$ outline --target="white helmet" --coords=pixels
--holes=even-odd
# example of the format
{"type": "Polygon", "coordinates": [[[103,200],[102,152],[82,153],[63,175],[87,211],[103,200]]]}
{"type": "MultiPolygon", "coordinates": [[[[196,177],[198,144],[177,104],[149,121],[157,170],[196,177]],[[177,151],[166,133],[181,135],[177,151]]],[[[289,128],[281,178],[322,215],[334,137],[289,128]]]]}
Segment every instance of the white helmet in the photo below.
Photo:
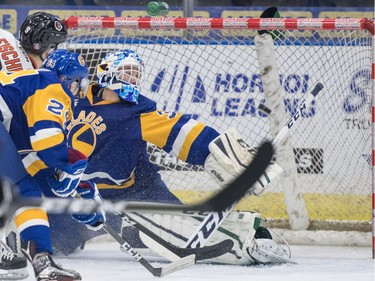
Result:
{"type": "Polygon", "coordinates": [[[125,49],[126,50],[115,51],[107,54],[102,61],[97,67],[97,75],[99,86],[102,88],[109,88],[116,92],[121,100],[137,104],[140,88],[139,88],[144,72],[144,63],[137,53],[133,50],[125,49]],[[124,80],[125,75],[128,79],[124,80]]]}

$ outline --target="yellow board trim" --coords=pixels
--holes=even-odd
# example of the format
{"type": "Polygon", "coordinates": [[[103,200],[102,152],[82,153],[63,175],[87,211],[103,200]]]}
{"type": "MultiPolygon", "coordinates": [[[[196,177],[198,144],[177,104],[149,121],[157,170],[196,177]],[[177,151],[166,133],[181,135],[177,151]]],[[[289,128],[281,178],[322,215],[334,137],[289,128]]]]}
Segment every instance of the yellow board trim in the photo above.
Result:
{"type": "MultiPolygon", "coordinates": [[[[303,195],[310,220],[319,221],[342,221],[363,222],[367,222],[371,221],[371,195],[345,194],[323,194],[309,193],[303,195]]],[[[248,196],[242,199],[236,207],[237,210],[249,210],[258,212],[266,219],[278,219],[282,220],[288,218],[284,197],[283,193],[273,193],[267,192],[258,197],[252,196],[248,196]]],[[[181,199],[183,203],[190,204],[201,200],[211,195],[211,193],[199,191],[182,191],[172,191],[175,195],[181,199]]]]}

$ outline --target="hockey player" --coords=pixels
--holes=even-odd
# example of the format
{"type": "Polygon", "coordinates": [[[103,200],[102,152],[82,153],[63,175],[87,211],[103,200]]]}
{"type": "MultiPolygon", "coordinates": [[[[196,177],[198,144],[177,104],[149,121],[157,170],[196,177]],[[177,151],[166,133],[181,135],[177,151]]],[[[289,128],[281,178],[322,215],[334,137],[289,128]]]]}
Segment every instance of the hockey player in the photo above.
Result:
{"type": "Polygon", "coordinates": [[[16,39],[10,32],[0,29],[0,71],[11,72],[27,69],[40,68],[47,55],[55,49],[58,45],[66,40],[67,31],[59,18],[51,14],[42,12],[38,12],[28,16],[21,26],[19,33],[19,40],[16,39]]]}
{"type": "MultiPolygon", "coordinates": [[[[67,32],[61,21],[58,17],[47,13],[38,12],[28,16],[21,26],[20,33],[20,41],[15,38],[10,32],[0,29],[0,71],[5,72],[13,72],[28,69],[39,68],[48,54],[56,48],[58,44],[65,41],[67,32]]],[[[2,148],[3,157],[8,161],[2,161],[1,165],[6,165],[8,169],[6,175],[13,183],[17,182],[27,174],[20,161],[17,151],[8,134],[2,134],[1,141],[6,149],[2,148]],[[8,168],[13,166],[13,170],[8,168]],[[15,162],[11,162],[13,158],[15,162]]],[[[26,266],[26,259],[23,257],[16,257],[6,245],[2,243],[0,245],[0,253],[2,253],[2,257],[0,261],[0,269],[12,270],[14,264],[15,270],[23,276],[27,273],[26,266]]],[[[6,129],[1,127],[0,129],[3,133],[6,129]]]]}
{"type": "Polygon", "coordinates": [[[60,18],[51,14],[43,12],[37,12],[28,16],[22,24],[19,33],[19,43],[26,52],[28,57],[31,61],[34,69],[40,68],[49,54],[57,48],[58,44],[62,43],[66,41],[67,32],[60,18]]]}
{"type": "MultiPolygon", "coordinates": [[[[140,57],[132,50],[123,50],[109,53],[97,67],[98,84],[91,84],[86,99],[79,101],[75,110],[74,118],[69,126],[69,139],[74,147],[88,156],[90,164],[84,174],[83,179],[95,181],[103,197],[114,200],[134,200],[164,202],[181,204],[180,200],[170,192],[158,173],[159,167],[149,161],[147,150],[147,142],[152,143],[168,152],[189,163],[203,166],[221,184],[226,184],[239,174],[242,170],[235,157],[239,158],[244,166],[251,161],[252,155],[233,129],[220,135],[216,130],[181,113],[169,113],[157,110],[155,102],[140,94],[140,83],[144,70],[144,64],[140,57]],[[234,150],[228,154],[224,152],[222,147],[229,148],[230,145],[234,150]]],[[[100,233],[91,233],[74,223],[69,218],[59,215],[50,217],[54,245],[58,251],[68,254],[90,238],[100,233]],[[67,225],[76,231],[70,231],[68,235],[62,232],[67,225]]],[[[281,173],[281,168],[274,164],[267,169],[268,178],[249,189],[252,194],[259,195],[271,179],[281,173]]],[[[247,230],[253,227],[253,217],[246,216],[249,220],[242,220],[247,230]]],[[[116,223],[120,218],[108,215],[112,226],[119,227],[116,223]]],[[[129,241],[129,232],[125,237],[129,241]]]]}
{"type": "MultiPolygon", "coordinates": [[[[79,54],[61,50],[57,50],[49,56],[44,65],[47,69],[35,70],[23,70],[11,74],[0,72],[0,119],[6,131],[2,130],[1,135],[8,132],[21,156],[23,164],[27,172],[25,176],[15,181],[19,187],[21,196],[32,197],[41,197],[41,188],[33,178],[36,173],[41,173],[48,168],[57,172],[53,174],[46,174],[47,178],[44,188],[49,188],[56,196],[67,197],[76,190],[83,172],[87,165],[87,160],[81,160],[74,163],[70,163],[65,131],[66,123],[72,118],[74,103],[74,96],[86,94],[88,83],[88,70],[84,60],[79,54]]],[[[72,270],[65,269],[55,264],[51,256],[53,252],[49,226],[46,212],[41,208],[25,208],[18,209],[15,216],[15,222],[23,242],[29,242],[29,252],[37,280],[81,280],[80,274],[72,270]]],[[[1,174],[8,175],[14,168],[2,152],[0,162],[7,165],[1,165],[1,174]]],[[[17,169],[21,166],[17,164],[17,169]]]]}

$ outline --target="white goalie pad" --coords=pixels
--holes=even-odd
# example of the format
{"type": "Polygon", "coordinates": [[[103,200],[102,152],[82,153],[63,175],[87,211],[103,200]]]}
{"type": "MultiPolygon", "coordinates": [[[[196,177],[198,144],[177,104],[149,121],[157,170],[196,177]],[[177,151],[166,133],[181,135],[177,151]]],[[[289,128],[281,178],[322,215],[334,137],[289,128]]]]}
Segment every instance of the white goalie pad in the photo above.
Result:
{"type": "Polygon", "coordinates": [[[254,239],[250,245],[246,249],[249,256],[259,263],[266,264],[294,263],[295,264],[296,262],[290,258],[290,253],[284,248],[276,244],[276,242],[270,239],[254,239]]]}
{"type": "MultiPolygon", "coordinates": [[[[254,260],[248,253],[247,249],[253,245],[253,239],[260,222],[260,215],[257,213],[237,211],[233,211],[221,225],[218,230],[214,233],[207,246],[212,245],[227,239],[231,239],[234,243],[234,246],[230,252],[218,257],[206,260],[200,261],[206,263],[232,264],[243,265],[249,265],[262,262],[254,260]]],[[[196,228],[200,225],[201,221],[205,218],[206,214],[195,212],[190,212],[189,214],[185,213],[171,214],[131,214],[137,221],[167,241],[179,247],[184,247],[186,243],[196,228]]],[[[137,249],[144,255],[156,256],[155,253],[147,249],[137,249]]],[[[126,239],[126,229],[130,227],[128,222],[124,221],[122,234],[126,239]]],[[[142,241],[147,245],[147,241],[140,235],[142,241]]]]}
{"type": "MultiPolygon", "coordinates": [[[[256,150],[249,147],[240,137],[236,129],[232,128],[220,135],[209,144],[210,153],[205,162],[204,166],[206,171],[219,185],[224,186],[233,181],[238,175],[242,173],[252,160],[256,154],[256,150]]],[[[256,184],[249,188],[249,193],[257,196],[261,194],[269,183],[281,174],[283,170],[280,166],[273,162],[272,162],[263,174],[259,179],[256,184]]]]}

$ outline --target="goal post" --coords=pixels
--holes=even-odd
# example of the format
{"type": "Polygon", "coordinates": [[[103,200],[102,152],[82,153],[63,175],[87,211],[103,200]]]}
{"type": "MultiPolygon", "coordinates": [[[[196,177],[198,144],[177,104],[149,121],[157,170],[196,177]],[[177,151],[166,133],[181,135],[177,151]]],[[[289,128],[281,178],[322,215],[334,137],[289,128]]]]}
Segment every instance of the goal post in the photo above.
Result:
{"type": "MultiPolygon", "coordinates": [[[[289,170],[282,179],[271,184],[261,197],[246,197],[238,204],[237,209],[258,211],[267,221],[267,225],[276,229],[367,233],[374,233],[374,134],[375,127],[374,76],[374,21],[367,19],[340,18],[336,19],[315,18],[148,18],[97,17],[70,17],[63,20],[68,30],[68,41],[63,47],[79,52],[85,57],[89,66],[91,78],[95,82],[95,67],[108,51],[123,49],[134,49],[145,62],[145,74],[141,93],[157,102],[159,109],[167,111],[177,111],[187,114],[222,132],[234,126],[250,146],[256,147],[265,138],[272,139],[277,131],[277,126],[295,113],[300,103],[318,82],[323,84],[324,88],[312,105],[300,114],[301,121],[291,132],[290,139],[282,144],[278,150],[284,150],[280,165],[289,170]],[[259,39],[258,30],[267,30],[272,34],[274,59],[268,61],[266,57],[262,63],[256,53],[265,53],[254,43],[259,39]],[[269,115],[258,108],[260,104],[268,106],[271,100],[269,82],[279,89],[269,115]],[[265,78],[268,67],[277,68],[272,80],[265,78]]],[[[161,166],[161,174],[170,189],[186,203],[193,203],[207,196],[218,188],[201,167],[190,165],[151,145],[149,149],[151,161],[161,166]]],[[[375,244],[373,234],[367,244],[375,244]]]]}

